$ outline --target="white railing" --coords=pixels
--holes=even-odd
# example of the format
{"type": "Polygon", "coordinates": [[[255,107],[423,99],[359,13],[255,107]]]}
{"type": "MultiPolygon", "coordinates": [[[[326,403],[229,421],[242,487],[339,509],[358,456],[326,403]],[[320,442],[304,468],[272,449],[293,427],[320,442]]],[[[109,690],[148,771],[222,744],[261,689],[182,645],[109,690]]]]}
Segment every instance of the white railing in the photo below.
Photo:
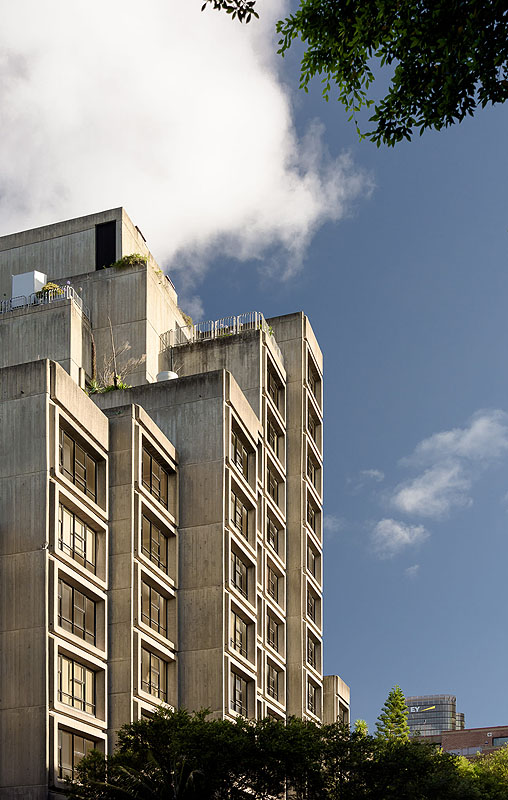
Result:
{"type": "Polygon", "coordinates": [[[283,364],[283,357],[272,330],[261,312],[248,312],[240,315],[227,317],[217,320],[213,320],[176,328],[161,335],[160,339],[161,353],[171,348],[198,342],[230,337],[249,330],[263,330],[278,356],[283,364]]]}
{"type": "Polygon", "coordinates": [[[85,316],[90,320],[90,311],[83,302],[81,296],[68,284],[57,289],[53,289],[48,291],[33,293],[27,296],[19,296],[6,300],[0,301],[0,314],[7,313],[21,308],[45,305],[64,300],[72,299],[85,316]]]}

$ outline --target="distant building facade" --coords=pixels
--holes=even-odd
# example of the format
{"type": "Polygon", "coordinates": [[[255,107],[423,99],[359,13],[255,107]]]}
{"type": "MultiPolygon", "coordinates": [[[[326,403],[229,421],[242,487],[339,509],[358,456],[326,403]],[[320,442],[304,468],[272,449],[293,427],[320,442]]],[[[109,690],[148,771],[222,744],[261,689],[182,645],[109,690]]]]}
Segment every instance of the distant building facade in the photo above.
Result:
{"type": "Polygon", "coordinates": [[[441,734],[442,731],[454,731],[463,729],[465,723],[464,714],[456,712],[456,696],[442,694],[438,695],[414,696],[406,697],[408,711],[408,725],[412,736],[429,736],[441,734]]]}
{"type": "Polygon", "coordinates": [[[302,312],[267,319],[258,311],[195,325],[179,310],[175,288],[157,266],[141,234],[121,208],[0,238],[0,303],[0,797],[39,800],[60,796],[81,757],[93,747],[111,753],[119,726],[152,714],[159,706],[209,708],[214,717],[285,718],[293,714],[317,722],[349,719],[349,687],[337,676],[323,676],[322,603],[323,372],[321,351],[308,319],[302,312]],[[127,389],[87,395],[85,389],[113,357],[115,346],[127,389]],[[145,260],[107,266],[135,252],[145,260]]]}

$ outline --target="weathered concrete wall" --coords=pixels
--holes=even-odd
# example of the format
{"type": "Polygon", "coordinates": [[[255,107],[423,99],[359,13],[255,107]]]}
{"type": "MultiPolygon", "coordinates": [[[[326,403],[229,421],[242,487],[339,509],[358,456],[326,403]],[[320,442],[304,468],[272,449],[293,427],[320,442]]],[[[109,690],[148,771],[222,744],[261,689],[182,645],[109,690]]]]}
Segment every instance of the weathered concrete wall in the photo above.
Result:
{"type": "Polygon", "coordinates": [[[224,523],[224,438],[223,433],[225,373],[218,372],[100,395],[93,399],[102,410],[113,409],[118,402],[139,404],[178,450],[180,462],[179,589],[178,595],[179,633],[179,703],[189,708],[208,707],[217,714],[223,714],[222,674],[224,669],[223,646],[224,523]]]}
{"type": "Polygon", "coordinates": [[[27,363],[40,359],[50,358],[60,364],[75,381],[79,383],[80,367],[89,376],[91,371],[91,332],[89,323],[72,300],[65,299],[52,304],[21,308],[0,316],[0,368],[27,363]]]}
{"type": "Polygon", "coordinates": [[[322,467],[322,455],[314,447],[307,432],[307,421],[309,402],[317,418],[321,412],[309,396],[307,377],[309,358],[320,374],[322,370],[322,355],[309,322],[303,313],[299,313],[267,319],[267,324],[271,326],[283,354],[287,377],[287,584],[287,645],[288,713],[300,716],[308,715],[307,686],[309,679],[318,688],[317,717],[321,717],[323,700],[322,677],[322,653],[320,652],[315,668],[306,662],[302,670],[302,653],[306,655],[309,632],[322,650],[321,589],[321,576],[313,577],[307,568],[307,544],[309,540],[320,555],[322,547],[321,524],[321,497],[307,476],[307,456],[309,449],[322,467]],[[306,526],[307,500],[309,496],[318,510],[318,531],[316,536],[306,526]],[[307,612],[307,598],[309,589],[317,598],[316,621],[311,620],[307,612]]]}
{"type": "Polygon", "coordinates": [[[39,799],[47,795],[46,723],[47,719],[47,613],[46,609],[47,571],[48,474],[47,411],[50,380],[48,361],[0,370],[0,688],[0,796],[39,799]]]}

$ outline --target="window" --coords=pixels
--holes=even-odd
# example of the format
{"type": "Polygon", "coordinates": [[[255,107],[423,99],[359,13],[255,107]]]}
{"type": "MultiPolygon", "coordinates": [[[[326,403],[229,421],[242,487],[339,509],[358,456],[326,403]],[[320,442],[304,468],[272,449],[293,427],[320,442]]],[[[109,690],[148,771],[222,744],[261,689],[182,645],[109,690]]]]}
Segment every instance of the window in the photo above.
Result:
{"type": "Polygon", "coordinates": [[[307,522],[312,530],[316,533],[317,523],[317,513],[315,508],[308,499],[307,501],[307,522]]]}
{"type": "Polygon", "coordinates": [[[97,501],[97,461],[82,447],[64,430],[60,428],[60,468],[63,474],[87,496],[95,502],[97,501]]]}
{"type": "Polygon", "coordinates": [[[154,497],[167,509],[168,507],[168,472],[150,452],[145,448],[143,448],[142,457],[142,481],[143,485],[150,493],[154,497]]]}
{"type": "Polygon", "coordinates": [[[307,614],[310,620],[316,623],[317,619],[317,599],[315,595],[308,589],[307,596],[307,614]]]}
{"type": "Polygon", "coordinates": [[[273,548],[275,552],[278,552],[279,544],[279,530],[274,522],[269,518],[267,518],[267,540],[269,545],[273,548]]]}
{"type": "Polygon", "coordinates": [[[161,700],[166,701],[167,695],[167,663],[162,659],[146,649],[142,648],[141,681],[142,689],[149,694],[161,700]]]}
{"type": "Polygon", "coordinates": [[[231,621],[232,632],[231,641],[231,646],[238,652],[246,658],[248,654],[247,641],[247,624],[236,612],[232,612],[231,621]]]}
{"type": "Polygon", "coordinates": [[[167,637],[167,599],[149,584],[142,580],[141,617],[142,621],[148,626],[163,636],[167,637]]]}
{"type": "Polygon", "coordinates": [[[307,567],[310,573],[315,577],[317,577],[318,569],[318,556],[312,547],[309,544],[307,547],[307,567]]]}
{"type": "Polygon", "coordinates": [[[96,603],[88,597],[70,585],[59,579],[58,582],[58,624],[67,631],[94,645],[96,644],[96,603]]]}
{"type": "Polygon", "coordinates": [[[235,432],[232,431],[231,439],[232,451],[232,457],[233,461],[245,477],[248,478],[248,452],[243,443],[235,432]]]}
{"type": "Polygon", "coordinates": [[[315,668],[317,667],[318,645],[315,639],[309,635],[307,641],[307,661],[310,666],[315,668]]]}
{"type": "Polygon", "coordinates": [[[267,692],[269,696],[277,700],[278,698],[279,690],[278,686],[279,680],[279,673],[276,668],[269,664],[268,663],[267,674],[267,692]]]}
{"type": "Polygon", "coordinates": [[[348,708],[341,703],[339,705],[339,709],[338,720],[340,724],[348,725],[349,723],[349,712],[348,708]]]}
{"type": "Polygon", "coordinates": [[[308,413],[307,426],[308,432],[315,443],[318,444],[318,426],[319,424],[316,419],[310,411],[308,413]]]}
{"type": "Polygon", "coordinates": [[[315,488],[319,490],[319,468],[310,456],[308,456],[307,461],[307,475],[310,481],[315,488]]]}
{"type": "Polygon", "coordinates": [[[58,740],[58,777],[62,779],[68,778],[73,779],[76,777],[75,768],[85,756],[97,747],[97,742],[91,739],[65,731],[59,729],[58,740]]]}
{"type": "Polygon", "coordinates": [[[317,373],[316,374],[309,364],[308,373],[308,383],[310,390],[319,404],[320,401],[320,386],[321,382],[319,377],[317,373]]]}
{"type": "Polygon", "coordinates": [[[236,494],[232,490],[231,495],[231,519],[233,524],[243,535],[246,539],[248,536],[248,511],[236,494]]]}
{"type": "Polygon", "coordinates": [[[70,659],[60,654],[58,660],[58,672],[59,690],[58,694],[60,702],[84,712],[95,715],[96,707],[95,675],[94,671],[77,662],[70,659]]]}
{"type": "Polygon", "coordinates": [[[232,672],[231,675],[231,706],[234,711],[245,716],[247,715],[247,681],[236,673],[232,672]]]}
{"type": "Polygon", "coordinates": [[[60,504],[59,509],[59,549],[64,552],[83,566],[92,573],[96,574],[96,555],[97,535],[95,531],[88,527],[88,525],[72,512],[60,504]]]}
{"type": "Polygon", "coordinates": [[[278,643],[278,629],[279,627],[275,619],[269,614],[267,616],[267,641],[270,646],[277,651],[279,650],[278,643]]]}
{"type": "Polygon", "coordinates": [[[267,436],[268,442],[270,447],[278,458],[279,452],[279,437],[278,433],[271,420],[268,418],[267,427],[267,436]]]}
{"type": "Polygon", "coordinates": [[[267,591],[270,596],[278,603],[278,583],[279,577],[275,571],[271,567],[267,567],[267,591]]]}
{"type": "Polygon", "coordinates": [[[106,268],[112,265],[116,260],[116,220],[95,225],[95,266],[96,270],[106,268]]]}
{"type": "Polygon", "coordinates": [[[273,372],[269,370],[267,378],[267,391],[269,396],[272,400],[275,406],[279,409],[280,387],[278,381],[273,372]]]}
{"type": "Polygon", "coordinates": [[[318,692],[318,687],[309,680],[308,685],[307,698],[307,704],[308,710],[312,713],[317,714],[318,692]]]}
{"type": "Polygon", "coordinates": [[[268,493],[277,504],[278,502],[278,491],[279,487],[278,482],[275,476],[269,467],[267,470],[267,489],[268,493]]]}
{"type": "Polygon", "coordinates": [[[231,555],[231,581],[234,587],[245,597],[247,597],[248,589],[248,568],[236,553],[232,552],[231,555]]]}
{"type": "Polygon", "coordinates": [[[493,737],[492,742],[493,747],[503,746],[507,744],[508,744],[508,737],[493,737]]]}
{"type": "Polygon", "coordinates": [[[143,515],[142,518],[142,552],[155,564],[167,574],[168,572],[168,537],[149,519],[143,515]]]}

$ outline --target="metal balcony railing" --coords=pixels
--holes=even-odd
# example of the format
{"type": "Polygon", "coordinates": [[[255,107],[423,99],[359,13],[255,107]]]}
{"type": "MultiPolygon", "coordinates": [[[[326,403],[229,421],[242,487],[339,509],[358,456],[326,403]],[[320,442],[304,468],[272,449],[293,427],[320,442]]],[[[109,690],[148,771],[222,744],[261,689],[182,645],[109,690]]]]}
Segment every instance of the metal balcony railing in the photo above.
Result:
{"type": "Polygon", "coordinates": [[[72,299],[88,320],[90,320],[90,311],[83,302],[79,294],[69,285],[65,285],[58,289],[42,292],[33,293],[27,296],[21,296],[12,298],[8,300],[4,300],[0,302],[0,314],[4,314],[21,308],[43,306],[65,300],[72,299]]]}
{"type": "Polygon", "coordinates": [[[161,353],[171,348],[199,342],[229,337],[250,330],[263,330],[283,364],[282,353],[276,341],[272,330],[261,312],[249,312],[236,316],[230,316],[222,319],[206,321],[168,331],[161,335],[160,340],[161,353]]]}

